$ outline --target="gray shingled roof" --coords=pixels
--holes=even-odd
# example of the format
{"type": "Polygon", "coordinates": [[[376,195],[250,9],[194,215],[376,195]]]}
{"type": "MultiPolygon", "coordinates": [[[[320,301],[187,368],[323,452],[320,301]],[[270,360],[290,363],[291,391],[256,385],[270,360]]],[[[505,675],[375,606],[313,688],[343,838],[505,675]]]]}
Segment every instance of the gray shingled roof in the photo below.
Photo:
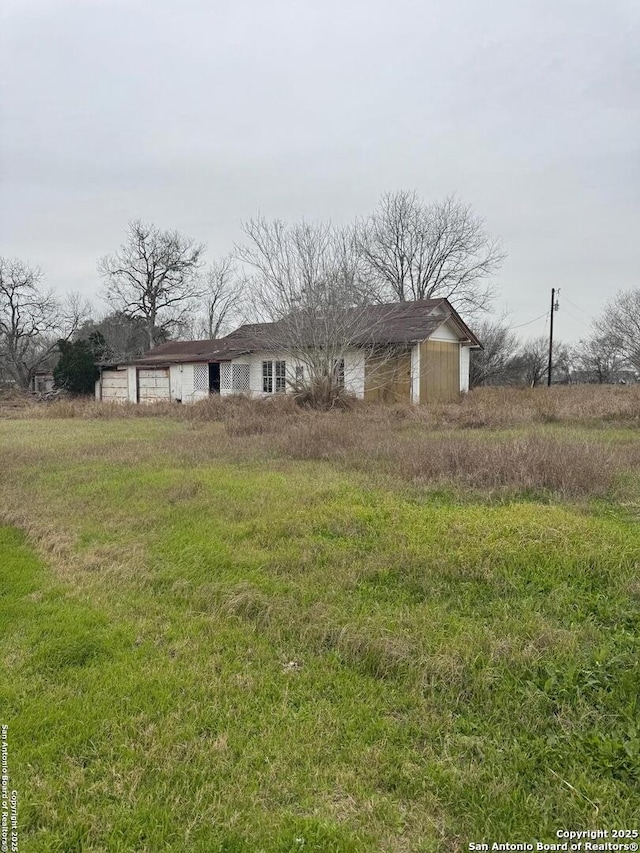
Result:
{"type": "Polygon", "coordinates": [[[237,341],[234,343],[223,338],[221,339],[208,339],[193,341],[173,341],[156,347],[135,360],[136,364],[142,365],[146,364],[175,363],[206,361],[227,361],[251,351],[251,347],[243,346],[237,341]]]}
{"type": "MultiPolygon", "coordinates": [[[[445,320],[451,320],[459,332],[460,340],[474,346],[480,346],[479,342],[445,298],[408,302],[366,306],[362,308],[345,310],[347,325],[352,312],[357,321],[350,341],[354,344],[410,344],[429,338],[445,320]]],[[[224,338],[215,340],[173,341],[156,347],[135,361],[139,365],[206,361],[226,361],[252,351],[269,349],[269,339],[273,340],[276,347],[282,344],[282,339],[286,334],[284,320],[277,323],[249,324],[242,326],[224,338]]]]}

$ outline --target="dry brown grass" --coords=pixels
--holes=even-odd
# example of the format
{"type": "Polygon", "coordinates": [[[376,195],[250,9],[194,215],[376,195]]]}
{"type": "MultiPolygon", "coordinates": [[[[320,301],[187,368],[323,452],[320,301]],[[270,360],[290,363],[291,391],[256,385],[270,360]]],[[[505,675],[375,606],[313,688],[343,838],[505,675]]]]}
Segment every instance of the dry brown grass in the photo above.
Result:
{"type": "MultiPolygon", "coordinates": [[[[374,421],[389,424],[405,421],[435,428],[505,428],[533,423],[578,423],[586,425],[617,423],[640,426],[640,386],[613,386],[578,385],[547,388],[479,388],[463,396],[460,402],[416,407],[371,405],[356,402],[347,413],[366,417],[368,422],[374,421]]],[[[3,393],[0,397],[0,417],[23,417],[27,408],[30,417],[47,418],[87,418],[91,419],[169,417],[190,421],[223,421],[229,424],[231,431],[243,431],[237,421],[251,422],[244,432],[271,432],[281,418],[294,420],[318,415],[314,411],[298,405],[290,395],[257,400],[241,396],[227,397],[214,396],[192,405],[161,403],[148,405],[101,403],[85,398],[71,398],[49,402],[40,402],[30,395],[3,393]],[[261,424],[262,419],[268,419],[269,423],[261,424]]]]}
{"type": "Polygon", "coordinates": [[[24,416],[26,409],[35,409],[38,404],[37,398],[31,394],[12,388],[0,388],[0,417],[6,417],[11,416],[11,413],[17,413],[17,416],[24,416]]]}
{"type": "MultiPolygon", "coordinates": [[[[416,486],[449,487],[492,493],[543,492],[569,497],[605,497],[621,482],[623,473],[640,468],[640,449],[633,441],[602,441],[602,434],[588,438],[592,429],[640,427],[640,387],[578,386],[530,389],[477,389],[455,404],[420,407],[357,404],[348,410],[321,412],[298,406],[293,398],[281,396],[256,401],[242,396],[226,398],[214,397],[194,405],[160,404],[151,405],[107,404],[72,399],[28,407],[28,417],[97,419],[160,418],[190,422],[192,427],[178,448],[170,437],[166,450],[196,464],[223,454],[231,459],[280,457],[294,460],[327,461],[382,479],[416,486]],[[582,429],[540,429],[546,424],[582,429]]],[[[25,417],[25,408],[4,409],[5,417],[25,417]]]]}
{"type": "Polygon", "coordinates": [[[640,385],[632,386],[576,385],[532,388],[479,388],[466,395],[461,404],[442,406],[433,410],[433,417],[443,425],[454,425],[466,428],[482,427],[487,428],[499,428],[534,423],[570,422],[594,425],[600,422],[618,421],[640,426],[640,385]]]}
{"type": "Polygon", "coordinates": [[[284,455],[297,459],[338,461],[358,470],[381,473],[407,481],[414,485],[458,486],[485,491],[543,491],[565,496],[606,496],[622,472],[640,467],[640,451],[634,447],[614,445],[606,446],[580,438],[570,439],[528,434],[503,438],[499,441],[459,433],[447,435],[422,433],[395,436],[387,430],[357,430],[346,424],[327,421],[320,424],[302,424],[277,437],[274,442],[284,455]]]}

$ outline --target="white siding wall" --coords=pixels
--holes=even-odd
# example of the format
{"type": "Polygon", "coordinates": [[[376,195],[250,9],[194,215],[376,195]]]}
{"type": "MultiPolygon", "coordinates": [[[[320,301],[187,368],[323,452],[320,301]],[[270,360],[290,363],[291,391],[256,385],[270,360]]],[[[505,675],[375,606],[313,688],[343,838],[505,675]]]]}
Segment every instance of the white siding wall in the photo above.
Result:
{"type": "Polygon", "coordinates": [[[345,354],[345,390],[360,399],[364,399],[365,383],[365,355],[363,351],[358,349],[348,350],[345,354]]]}
{"type": "Polygon", "coordinates": [[[128,397],[130,403],[138,403],[137,378],[137,368],[134,366],[130,366],[126,368],[128,376],[128,397]]]}
{"type": "Polygon", "coordinates": [[[429,338],[430,340],[439,341],[459,341],[459,336],[451,325],[447,321],[437,329],[429,338]]]}
{"type": "MultiPolygon", "coordinates": [[[[285,361],[287,380],[292,383],[295,379],[296,366],[299,365],[306,369],[304,363],[286,353],[270,352],[257,352],[233,360],[232,364],[249,364],[249,394],[257,396],[268,396],[263,390],[262,361],[285,361]]],[[[360,350],[354,349],[345,352],[345,387],[348,392],[360,398],[364,397],[364,353],[360,350]]],[[[223,388],[220,393],[227,395],[235,392],[223,388]]]]}
{"type": "Polygon", "coordinates": [[[196,396],[194,386],[194,364],[182,364],[182,399],[183,403],[190,403],[200,398],[196,396]]]}
{"type": "Polygon", "coordinates": [[[170,387],[170,397],[172,401],[182,402],[182,387],[183,365],[171,365],[169,369],[170,387]]]}
{"type": "Polygon", "coordinates": [[[466,346],[461,346],[460,351],[460,391],[466,393],[469,389],[470,361],[470,347],[466,346]]]}
{"type": "Polygon", "coordinates": [[[415,344],[411,350],[411,402],[415,404],[419,404],[420,392],[420,344],[415,344]]]}

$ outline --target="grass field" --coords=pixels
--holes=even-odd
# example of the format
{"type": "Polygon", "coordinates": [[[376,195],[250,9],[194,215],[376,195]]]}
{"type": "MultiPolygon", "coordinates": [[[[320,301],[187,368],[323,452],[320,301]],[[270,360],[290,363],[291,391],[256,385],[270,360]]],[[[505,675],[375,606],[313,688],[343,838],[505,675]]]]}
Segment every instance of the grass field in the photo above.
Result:
{"type": "Polygon", "coordinates": [[[463,851],[472,842],[554,841],[557,829],[637,829],[640,810],[640,394],[632,388],[487,392],[430,413],[370,408],[321,414],[239,401],[156,411],[65,403],[48,407],[5,407],[0,422],[0,624],[1,658],[0,723],[8,725],[8,768],[18,796],[21,851],[252,851],[463,851]]]}

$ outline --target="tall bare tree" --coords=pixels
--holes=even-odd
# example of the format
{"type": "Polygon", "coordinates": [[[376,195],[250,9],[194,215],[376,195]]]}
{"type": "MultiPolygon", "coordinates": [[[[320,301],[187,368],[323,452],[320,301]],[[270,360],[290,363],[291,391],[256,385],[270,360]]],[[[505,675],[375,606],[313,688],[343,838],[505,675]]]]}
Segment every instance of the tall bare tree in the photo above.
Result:
{"type": "Polygon", "coordinates": [[[361,261],[351,234],[325,223],[311,224],[305,222],[289,225],[277,220],[271,221],[256,217],[243,225],[247,241],[236,249],[236,256],[251,272],[248,283],[258,318],[271,324],[266,330],[258,325],[252,328],[255,335],[263,334],[265,349],[286,354],[296,367],[296,374],[287,380],[309,395],[315,405],[331,405],[349,380],[344,371],[346,352],[356,344],[365,346],[375,339],[375,330],[366,309],[361,279],[361,261]]]}
{"type": "Polygon", "coordinates": [[[115,254],[105,256],[99,260],[98,268],[105,281],[105,297],[114,309],[132,317],[143,317],[146,327],[148,346],[152,347],[186,322],[186,318],[200,292],[199,274],[204,245],[183,236],[176,231],[162,231],[155,226],[136,220],[129,223],[126,241],[115,254]]]}
{"type": "Polygon", "coordinates": [[[0,258],[0,366],[11,380],[24,390],[29,388],[37,371],[49,362],[56,352],[59,340],[69,340],[83,320],[88,316],[89,305],[74,293],[59,301],[52,291],[41,290],[42,272],[17,259],[0,258]]]}
{"type": "Polygon", "coordinates": [[[370,278],[373,298],[379,301],[405,301],[444,297],[458,310],[467,315],[486,310],[495,294],[490,278],[501,266],[505,255],[499,243],[488,235],[483,221],[473,213],[472,208],[452,196],[431,204],[422,203],[414,192],[398,191],[383,195],[376,211],[357,226],[359,248],[370,278]]]}
{"type": "Polygon", "coordinates": [[[608,338],[615,343],[616,348],[628,367],[637,373],[640,373],[640,287],[626,291],[620,292],[606,305],[602,315],[595,323],[595,327],[599,334],[608,338]]]}
{"type": "Polygon", "coordinates": [[[517,380],[517,364],[515,360],[519,346],[518,338],[509,328],[504,320],[496,319],[486,319],[479,322],[474,329],[484,348],[471,350],[470,375],[470,387],[476,387],[482,385],[503,385],[510,384],[517,380]]]}
{"type": "Polygon", "coordinates": [[[243,307],[244,293],[244,283],[239,275],[232,254],[221,259],[210,264],[204,276],[204,284],[199,302],[203,310],[203,316],[197,326],[196,333],[199,337],[207,337],[213,340],[229,330],[230,321],[238,319],[243,307]]]}
{"type": "Polygon", "coordinates": [[[579,378],[584,381],[600,384],[610,384],[618,381],[625,366],[625,361],[620,350],[619,341],[610,334],[596,335],[590,338],[579,341],[574,352],[574,356],[579,378]]]}
{"type": "MultiPolygon", "coordinates": [[[[548,378],[548,364],[549,342],[548,338],[541,336],[524,342],[513,359],[511,367],[515,381],[533,387],[539,385],[548,378]]],[[[572,362],[571,353],[567,346],[559,341],[555,341],[553,351],[553,376],[556,381],[563,382],[570,382],[572,374],[572,362]]]]}
{"type": "Polygon", "coordinates": [[[548,339],[542,336],[525,342],[518,353],[516,363],[519,369],[519,381],[531,387],[537,386],[546,378],[548,371],[548,339]]]}

